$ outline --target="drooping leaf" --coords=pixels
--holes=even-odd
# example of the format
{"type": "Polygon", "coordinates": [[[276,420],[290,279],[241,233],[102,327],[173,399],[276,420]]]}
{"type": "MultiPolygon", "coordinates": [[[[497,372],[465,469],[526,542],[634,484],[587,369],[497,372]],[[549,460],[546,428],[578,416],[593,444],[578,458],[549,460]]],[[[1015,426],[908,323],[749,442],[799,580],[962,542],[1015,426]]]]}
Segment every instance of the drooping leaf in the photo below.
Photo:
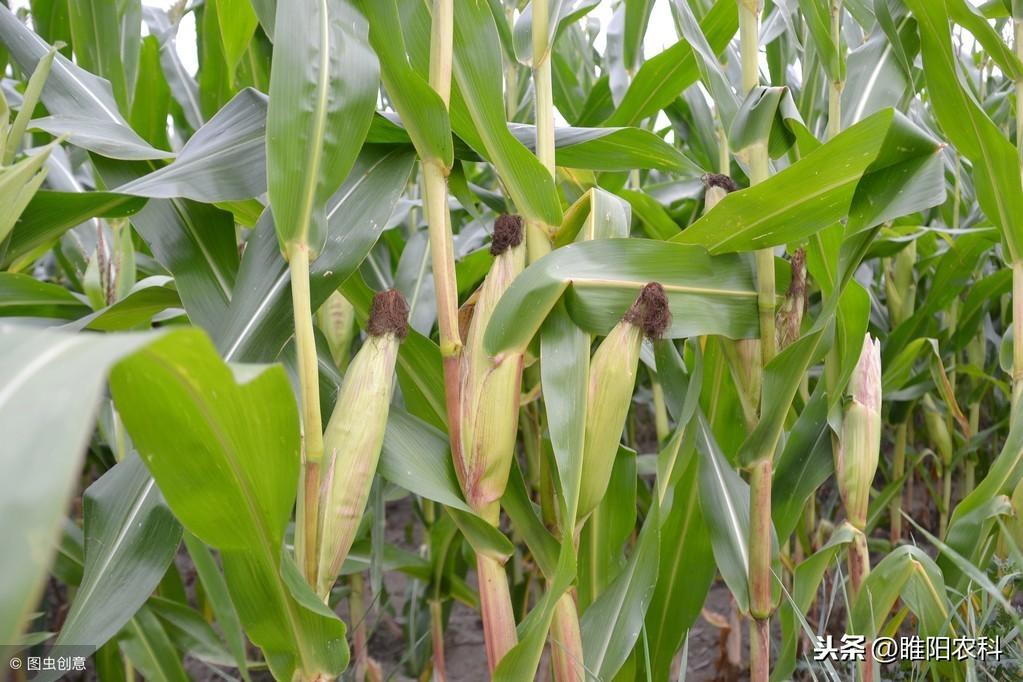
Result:
{"type": "MultiPolygon", "coordinates": [[[[462,98],[464,108],[483,149],[505,184],[519,211],[528,217],[549,225],[558,225],[561,220],[561,209],[553,179],[536,157],[512,136],[506,124],[501,83],[502,66],[499,40],[493,17],[485,0],[467,0],[457,4],[454,22],[454,55],[453,74],[462,98]]],[[[457,123],[454,109],[452,122],[458,132],[457,123]]]]}
{"type": "Polygon", "coordinates": [[[5,435],[5,456],[0,459],[0,507],[4,521],[0,525],[0,537],[9,551],[0,554],[0,569],[5,577],[0,595],[0,640],[16,642],[29,611],[35,606],[81,464],[108,368],[120,357],[152,341],[154,335],[81,335],[4,325],[0,330],[0,429],[5,435]],[[39,467],[39,452],[47,453],[47,466],[39,467]]]}
{"type": "Polygon", "coordinates": [[[283,548],[284,533],[290,518],[298,482],[299,424],[291,387],[281,366],[245,372],[241,384],[200,331],[183,331],[171,339],[156,342],[121,363],[111,375],[111,389],[124,423],[178,520],[196,536],[220,550],[227,581],[242,622],[252,641],[262,648],[275,675],[289,678],[298,670],[307,675],[340,673],[348,661],[344,624],[317,599],[283,548]]]}
{"type": "Polygon", "coordinates": [[[928,91],[935,116],[959,152],[973,163],[975,188],[977,200],[987,216],[999,229],[1008,246],[1008,260],[1014,262],[1023,256],[1023,187],[1020,180],[1020,162],[1016,149],[978,104],[959,79],[948,14],[949,0],[934,1],[907,0],[907,5],[919,23],[924,70],[928,91]]]}
{"type": "MultiPolygon", "coordinates": [[[[640,67],[617,108],[605,124],[611,126],[634,125],[667,106],[699,78],[700,74],[697,57],[687,40],[680,40],[679,42],[651,58],[640,67]]],[[[738,7],[732,0],[718,0],[700,23],[700,27],[710,46],[717,53],[722,52],[738,31],[738,7]]]]}
{"type": "Polygon", "coordinates": [[[174,162],[151,173],[116,188],[113,192],[156,198],[184,198],[207,203],[242,200],[260,196],[266,192],[266,97],[257,91],[247,88],[240,93],[194,134],[180,151],[174,162]]]}
{"type": "Polygon", "coordinates": [[[453,162],[453,146],[447,109],[439,95],[431,88],[429,84],[408,62],[398,11],[394,0],[359,0],[359,6],[366,15],[370,23],[369,39],[380,60],[381,76],[390,99],[402,120],[403,125],[423,160],[437,162],[448,168],[453,162]]]}
{"type": "Polygon", "coordinates": [[[734,338],[753,336],[757,327],[756,296],[749,265],[739,258],[709,256],[703,248],[639,239],[611,239],[577,243],[558,249],[531,266],[518,277],[498,305],[488,329],[486,340],[488,351],[494,354],[512,348],[525,348],[557,301],[566,294],[567,307],[575,323],[591,333],[605,334],[614,326],[645,284],[655,281],[661,283],[668,296],[672,314],[672,324],[665,334],[670,338],[706,334],[720,334],[734,338]]]}
{"type": "Polygon", "coordinates": [[[869,228],[887,219],[939,204],[944,200],[945,191],[938,143],[903,116],[891,109],[875,114],[843,132],[787,168],[752,188],[732,193],[673,240],[678,242],[704,245],[712,253],[751,250],[799,241],[833,224],[845,216],[850,216],[850,233],[869,228]]]}
{"type": "MultiPolygon", "coordinates": [[[[311,289],[312,305],[315,310],[355,270],[378,239],[409,177],[414,157],[405,150],[388,150],[377,147],[365,149],[351,175],[329,201],[327,210],[328,236],[320,256],[311,266],[311,289]]],[[[259,222],[247,245],[229,307],[218,323],[215,337],[218,346],[227,359],[237,361],[273,361],[294,332],[291,315],[290,274],[274,236],[273,221],[268,211],[259,222]]]]}
{"type": "MultiPolygon", "coordinates": [[[[51,115],[47,123],[35,122],[36,127],[70,135],[70,141],[87,149],[118,158],[139,159],[156,159],[173,157],[171,153],[153,148],[132,130],[120,112],[110,82],[83,69],[59,53],[55,59],[42,94],[42,101],[51,115]]],[[[5,6],[0,6],[0,39],[23,70],[31,73],[39,62],[52,48],[28,28],[5,6]]]]}

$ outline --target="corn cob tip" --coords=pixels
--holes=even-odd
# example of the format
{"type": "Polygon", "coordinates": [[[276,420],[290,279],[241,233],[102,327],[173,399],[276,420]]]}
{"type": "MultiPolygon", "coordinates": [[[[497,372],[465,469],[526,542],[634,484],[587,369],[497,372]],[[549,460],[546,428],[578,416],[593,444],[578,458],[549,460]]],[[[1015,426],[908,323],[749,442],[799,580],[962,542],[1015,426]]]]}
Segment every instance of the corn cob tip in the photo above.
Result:
{"type": "Polygon", "coordinates": [[[727,175],[715,173],[707,173],[702,176],[702,180],[706,188],[715,187],[723,189],[728,193],[736,191],[740,189],[733,179],[727,175]]]}
{"type": "Polygon", "coordinates": [[[495,221],[492,241],[490,249],[492,255],[499,255],[509,249],[521,244],[523,237],[523,231],[522,218],[517,215],[502,214],[495,221]]]}
{"type": "Polygon", "coordinates": [[[850,379],[848,390],[850,396],[860,403],[870,408],[876,413],[880,413],[882,400],[881,391],[881,369],[880,346],[879,340],[872,339],[868,332],[865,336],[860,356],[850,379]]]}
{"type": "Polygon", "coordinates": [[[646,284],[636,300],[626,313],[623,320],[641,328],[646,336],[650,338],[658,338],[667,330],[671,323],[671,315],[667,297],[662,286],[656,282],[646,284]]]}
{"type": "Polygon", "coordinates": [[[373,336],[381,336],[390,332],[402,340],[406,337],[408,329],[408,318],[409,308],[404,296],[396,289],[391,289],[386,291],[377,293],[374,297],[368,324],[368,333],[373,336]]]}

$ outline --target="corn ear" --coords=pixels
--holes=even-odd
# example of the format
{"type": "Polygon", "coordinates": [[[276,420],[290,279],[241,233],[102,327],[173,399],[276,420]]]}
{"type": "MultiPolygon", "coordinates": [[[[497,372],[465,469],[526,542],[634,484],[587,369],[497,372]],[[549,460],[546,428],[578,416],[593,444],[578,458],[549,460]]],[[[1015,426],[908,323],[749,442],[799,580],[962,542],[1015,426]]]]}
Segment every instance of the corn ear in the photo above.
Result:
{"type": "Polygon", "coordinates": [[[345,375],[335,407],[324,433],[325,456],[328,464],[322,491],[321,536],[317,575],[317,588],[320,595],[325,597],[333,584],[352,545],[368,500],[382,445],[392,391],[394,369],[400,342],[407,332],[407,304],[399,292],[392,290],[375,296],[368,328],[369,336],[352,361],[345,375]]]}
{"type": "Polygon", "coordinates": [[[800,247],[792,253],[790,262],[792,273],[790,285],[785,297],[776,314],[776,329],[778,346],[779,350],[783,349],[800,338],[806,295],[806,271],[805,251],[800,247]]]}
{"type": "Polygon", "coordinates": [[[483,337],[498,301],[524,267],[526,255],[522,237],[522,220],[517,216],[502,215],[495,223],[491,250],[496,259],[478,291],[461,358],[462,460],[457,468],[465,495],[470,505],[495,523],[497,503],[506,487],[516,439],[522,364],[522,354],[510,354],[492,358],[484,352],[483,337]]]}
{"type": "Polygon", "coordinates": [[[630,406],[636,379],[643,336],[658,337],[666,330],[670,323],[670,313],[666,296],[660,284],[650,282],[644,289],[626,314],[601,343],[595,352],[590,365],[581,483],[576,521],[582,521],[599,504],[606,491],[630,406]]]}
{"type": "Polygon", "coordinates": [[[348,352],[356,331],[354,306],[339,292],[335,290],[320,307],[317,313],[317,325],[326,338],[332,357],[336,366],[344,372],[348,363],[348,352]]]}
{"type": "Polygon", "coordinates": [[[860,531],[865,528],[869,502],[869,491],[878,466],[881,431],[881,370],[879,342],[867,334],[861,353],[848,385],[849,401],[845,408],[838,446],[835,451],[835,466],[840,492],[849,522],[860,531]]]}
{"type": "Polygon", "coordinates": [[[702,178],[705,187],[704,204],[704,213],[708,212],[724,199],[727,194],[737,190],[738,187],[732,178],[727,175],[714,173],[707,173],[702,178]]]}
{"type": "Polygon", "coordinates": [[[901,323],[913,314],[915,306],[915,275],[914,271],[917,255],[916,240],[909,242],[889,263],[886,269],[885,283],[887,299],[887,304],[892,320],[893,325],[901,323]]]}
{"type": "Polygon", "coordinates": [[[926,429],[932,444],[943,466],[947,467],[951,464],[954,452],[954,448],[952,439],[945,416],[938,407],[931,395],[927,393],[921,401],[926,429]]]}

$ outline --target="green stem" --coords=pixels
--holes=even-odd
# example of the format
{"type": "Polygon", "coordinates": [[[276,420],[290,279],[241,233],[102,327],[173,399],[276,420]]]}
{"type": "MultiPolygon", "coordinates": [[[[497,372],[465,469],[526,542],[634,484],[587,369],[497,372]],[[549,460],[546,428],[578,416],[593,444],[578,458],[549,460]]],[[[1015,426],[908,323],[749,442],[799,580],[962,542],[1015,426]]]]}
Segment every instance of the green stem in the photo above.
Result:
{"type": "Polygon", "coordinates": [[[662,443],[667,439],[670,434],[670,427],[663,389],[659,381],[654,377],[651,384],[654,408],[655,426],[655,431],[658,443],[662,443]]]}
{"type": "Polygon", "coordinates": [[[942,469],[942,495],[941,504],[939,512],[939,538],[944,538],[946,533],[951,504],[952,475],[953,467],[949,464],[943,464],[942,469]]]}
{"type": "MultiPolygon", "coordinates": [[[[870,573],[870,560],[866,537],[862,529],[857,529],[849,549],[848,556],[850,579],[850,601],[855,601],[865,580],[870,573]]],[[[859,664],[860,678],[863,682],[873,682],[873,664],[871,648],[868,644],[866,648],[866,659],[859,664]]]]}
{"type": "Polygon", "coordinates": [[[291,274],[291,285],[302,415],[303,436],[301,480],[299,485],[296,520],[295,548],[297,560],[307,581],[312,585],[317,585],[317,565],[319,538],[319,499],[321,468],[324,449],[319,397],[318,364],[311,306],[309,272],[309,250],[306,244],[293,244],[288,246],[288,257],[291,274]]]}
{"type": "MultiPolygon", "coordinates": [[[[533,0],[532,9],[532,38],[534,101],[536,132],[536,156],[553,177],[555,173],[555,131],[553,93],[550,54],[547,43],[547,38],[549,27],[549,11],[548,0],[533,0]]],[[[551,251],[551,227],[530,218],[527,222],[527,233],[526,238],[528,262],[534,262],[551,251]]]]}
{"type": "Polygon", "coordinates": [[[502,564],[496,560],[481,553],[477,553],[477,572],[479,584],[481,614],[484,628],[484,639],[489,671],[492,675],[498,664],[507,652],[517,644],[516,626],[511,601],[506,572],[502,564]]]}
{"type": "MultiPolygon", "coordinates": [[[[844,88],[844,81],[836,80],[829,84],[829,102],[827,135],[829,140],[838,135],[842,128],[841,119],[841,95],[844,88]]],[[[831,25],[831,38],[837,52],[841,49],[841,40],[842,0],[834,0],[830,3],[831,25]]]]}
{"type": "MultiPolygon", "coordinates": [[[[1012,406],[1013,412],[1018,407],[1019,397],[1023,389],[1023,263],[1012,263],[1013,294],[1012,304],[1013,312],[1013,369],[1012,406]]],[[[1023,109],[1020,105],[1020,101],[1023,97],[1023,80],[1018,80],[1016,84],[1017,101],[1016,112],[1016,139],[1020,158],[1023,163],[1023,109]]],[[[1013,19],[1014,35],[1014,46],[1017,57],[1023,59],[1023,20],[1013,19]]],[[[1023,165],[1020,172],[1023,173],[1023,165]]]]}
{"type": "Polygon", "coordinates": [[[355,675],[357,681],[365,679],[369,665],[368,640],[366,621],[367,611],[365,607],[364,590],[364,581],[361,573],[354,573],[350,578],[350,590],[349,603],[350,615],[353,628],[353,644],[356,666],[355,675]]]}
{"type": "Polygon", "coordinates": [[[586,678],[577,607],[572,590],[562,596],[556,604],[550,632],[553,678],[558,682],[585,682],[586,678]]]}
{"type": "Polygon", "coordinates": [[[1020,394],[1023,390],[1023,261],[1012,263],[1012,318],[1013,340],[1012,407],[1014,411],[1018,407],[1020,394]]]}
{"type": "MultiPolygon", "coordinates": [[[[751,500],[750,515],[748,576],[750,595],[750,614],[753,619],[750,630],[751,682],[767,682],[770,674],[770,617],[773,609],[772,598],[771,543],[772,534],[771,501],[773,452],[755,462],[750,473],[751,500]]],[[[775,282],[773,249],[761,249],[756,252],[756,261],[761,351],[761,367],[765,367],[774,356],[776,347],[775,320],[775,282]]],[[[739,25],[743,92],[748,93],[759,84],[759,33],[761,0],[739,0],[739,25]]],[[[765,181],[769,174],[769,161],[766,143],[759,143],[749,148],[750,185],[765,181]]],[[[765,404],[771,396],[762,396],[761,404],[765,404]]]]}
{"type": "MultiPolygon", "coordinates": [[[[911,415],[907,415],[905,420],[896,427],[892,474],[893,480],[897,480],[905,475],[907,437],[908,425],[911,415]]],[[[902,531],[902,518],[903,494],[901,488],[899,494],[894,496],[890,505],[890,540],[893,545],[900,542],[902,531]]]]}
{"type": "Polygon", "coordinates": [[[432,679],[436,682],[446,682],[446,667],[444,643],[443,610],[443,605],[440,600],[434,599],[430,601],[431,633],[433,656],[433,674],[432,679]]]}

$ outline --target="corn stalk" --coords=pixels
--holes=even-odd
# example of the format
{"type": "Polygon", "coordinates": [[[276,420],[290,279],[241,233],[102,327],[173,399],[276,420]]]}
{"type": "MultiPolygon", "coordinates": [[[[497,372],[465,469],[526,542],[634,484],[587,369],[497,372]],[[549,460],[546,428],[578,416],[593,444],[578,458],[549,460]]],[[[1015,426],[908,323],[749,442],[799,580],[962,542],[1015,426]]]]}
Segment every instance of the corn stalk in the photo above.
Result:
{"type": "MultiPolygon", "coordinates": [[[[770,673],[770,617],[773,610],[772,597],[771,541],[772,536],[771,502],[773,452],[750,465],[750,489],[749,566],[750,614],[753,620],[750,634],[751,678],[754,682],[766,682],[770,673]]],[[[775,278],[773,249],[759,249],[755,254],[760,327],[761,367],[765,367],[775,355],[776,345],[775,320],[775,278]]],[[[739,0],[739,18],[743,92],[748,93],[759,85],[759,37],[761,0],[739,0]]],[[[764,181],[770,174],[767,140],[753,145],[749,150],[749,174],[751,185],[764,181]]],[[[764,395],[760,403],[770,398],[764,395]]]]}

